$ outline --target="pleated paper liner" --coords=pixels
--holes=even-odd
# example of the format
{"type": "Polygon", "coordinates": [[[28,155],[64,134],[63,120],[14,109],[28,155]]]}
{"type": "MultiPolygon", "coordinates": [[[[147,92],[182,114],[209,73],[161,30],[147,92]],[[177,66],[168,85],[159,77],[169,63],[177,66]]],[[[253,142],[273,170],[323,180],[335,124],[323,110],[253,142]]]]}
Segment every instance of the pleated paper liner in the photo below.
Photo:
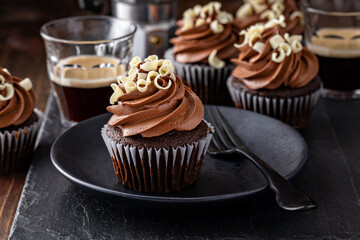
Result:
{"type": "Polygon", "coordinates": [[[291,96],[264,96],[251,93],[243,88],[236,88],[232,86],[232,77],[228,77],[227,84],[228,88],[233,101],[236,107],[239,108],[256,112],[276,118],[292,126],[297,129],[302,129],[306,128],[310,119],[313,110],[321,94],[321,87],[305,95],[291,96]]]}
{"type": "Polygon", "coordinates": [[[206,64],[184,64],[176,62],[172,52],[172,49],[168,49],[165,53],[164,57],[171,60],[175,68],[175,72],[184,83],[186,85],[189,87],[197,94],[204,104],[224,105],[233,106],[233,103],[231,99],[230,95],[226,86],[226,79],[230,76],[234,66],[233,64],[227,64],[224,68],[218,69],[206,64]]]}
{"type": "Polygon", "coordinates": [[[41,124],[43,120],[43,115],[38,109],[33,109],[39,118],[37,122],[35,122],[29,126],[23,128],[19,128],[18,130],[0,132],[0,175],[10,174],[18,171],[29,165],[30,161],[30,157],[34,150],[37,137],[41,124]]]}
{"type": "Polygon", "coordinates": [[[175,192],[184,189],[194,183],[198,178],[205,155],[214,131],[213,127],[207,122],[210,129],[207,135],[196,142],[175,148],[171,147],[167,148],[140,148],[124,144],[118,143],[106,135],[106,125],[102,128],[101,133],[111,157],[116,175],[121,184],[130,189],[142,192],[156,193],[175,192]]]}

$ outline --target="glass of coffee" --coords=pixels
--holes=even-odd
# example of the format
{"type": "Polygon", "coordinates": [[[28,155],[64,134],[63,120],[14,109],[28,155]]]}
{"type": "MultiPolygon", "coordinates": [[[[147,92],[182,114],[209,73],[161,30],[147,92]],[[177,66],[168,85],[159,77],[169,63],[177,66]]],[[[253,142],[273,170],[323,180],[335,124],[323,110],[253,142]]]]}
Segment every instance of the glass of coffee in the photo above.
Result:
{"type": "Polygon", "coordinates": [[[360,94],[360,5],[358,0],[303,0],[302,3],[305,14],[305,43],[307,47],[317,55],[320,67],[319,74],[323,82],[323,96],[331,98],[344,99],[359,98],[360,94]]]}
{"type": "Polygon", "coordinates": [[[47,57],[47,67],[48,73],[61,113],[61,120],[64,126],[68,126],[99,114],[106,112],[106,108],[109,104],[109,99],[113,91],[109,84],[116,82],[118,77],[127,72],[127,68],[132,54],[133,37],[137,26],[130,22],[107,16],[81,16],[61,19],[49,22],[42,27],[40,32],[45,44],[45,48],[47,57]]]}

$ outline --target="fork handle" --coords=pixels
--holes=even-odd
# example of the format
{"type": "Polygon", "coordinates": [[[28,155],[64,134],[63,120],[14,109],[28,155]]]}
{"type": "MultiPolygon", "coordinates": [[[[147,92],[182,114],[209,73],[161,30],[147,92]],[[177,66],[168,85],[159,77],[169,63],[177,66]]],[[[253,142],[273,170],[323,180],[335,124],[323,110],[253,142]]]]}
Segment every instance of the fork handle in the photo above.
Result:
{"type": "Polygon", "coordinates": [[[240,149],[238,148],[236,152],[245,156],[254,163],[257,168],[262,172],[266,179],[271,189],[275,192],[276,196],[276,200],[279,206],[284,209],[293,211],[295,210],[310,209],[316,207],[315,203],[306,195],[298,190],[287,180],[254,154],[246,149],[240,149]]]}

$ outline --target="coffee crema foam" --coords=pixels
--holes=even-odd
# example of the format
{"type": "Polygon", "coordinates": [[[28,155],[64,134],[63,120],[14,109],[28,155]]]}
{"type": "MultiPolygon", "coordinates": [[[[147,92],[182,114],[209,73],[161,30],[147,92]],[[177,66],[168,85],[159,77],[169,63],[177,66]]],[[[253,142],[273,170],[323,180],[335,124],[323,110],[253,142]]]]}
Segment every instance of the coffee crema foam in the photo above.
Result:
{"type": "Polygon", "coordinates": [[[111,83],[115,83],[117,80],[117,78],[125,73],[125,66],[121,64],[119,59],[113,57],[99,56],[81,55],[83,56],[74,56],[63,59],[59,61],[55,68],[54,73],[50,76],[52,81],[62,86],[82,88],[91,88],[108,87],[111,83]]]}
{"type": "Polygon", "coordinates": [[[360,28],[322,28],[317,31],[317,34],[311,37],[311,42],[306,41],[306,46],[313,52],[317,55],[325,57],[340,58],[356,58],[360,57],[360,28]]]}

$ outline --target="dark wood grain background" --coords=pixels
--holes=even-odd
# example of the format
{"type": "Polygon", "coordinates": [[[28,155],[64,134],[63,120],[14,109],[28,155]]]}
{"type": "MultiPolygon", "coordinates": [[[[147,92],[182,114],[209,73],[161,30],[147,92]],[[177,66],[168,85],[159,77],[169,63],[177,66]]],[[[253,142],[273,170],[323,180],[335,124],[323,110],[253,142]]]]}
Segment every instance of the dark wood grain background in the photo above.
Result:
{"type": "MultiPolygon", "coordinates": [[[[42,40],[39,34],[41,26],[48,21],[64,17],[80,15],[93,14],[91,12],[80,9],[78,1],[74,0],[49,1],[47,0],[16,0],[6,1],[2,0],[0,4],[0,66],[7,68],[12,74],[22,78],[28,77],[32,80],[37,97],[37,108],[44,112],[50,88],[46,70],[45,53],[42,40]]],[[[6,176],[0,176],[0,239],[7,239],[13,220],[26,176],[27,168],[21,172],[6,176]]],[[[207,0],[188,1],[180,0],[179,15],[186,9],[196,4],[207,4],[207,0]]],[[[230,11],[235,12],[241,1],[235,1],[226,0],[222,1],[224,8],[230,11]]],[[[111,10],[107,3],[101,14],[109,15],[111,10]]]]}

